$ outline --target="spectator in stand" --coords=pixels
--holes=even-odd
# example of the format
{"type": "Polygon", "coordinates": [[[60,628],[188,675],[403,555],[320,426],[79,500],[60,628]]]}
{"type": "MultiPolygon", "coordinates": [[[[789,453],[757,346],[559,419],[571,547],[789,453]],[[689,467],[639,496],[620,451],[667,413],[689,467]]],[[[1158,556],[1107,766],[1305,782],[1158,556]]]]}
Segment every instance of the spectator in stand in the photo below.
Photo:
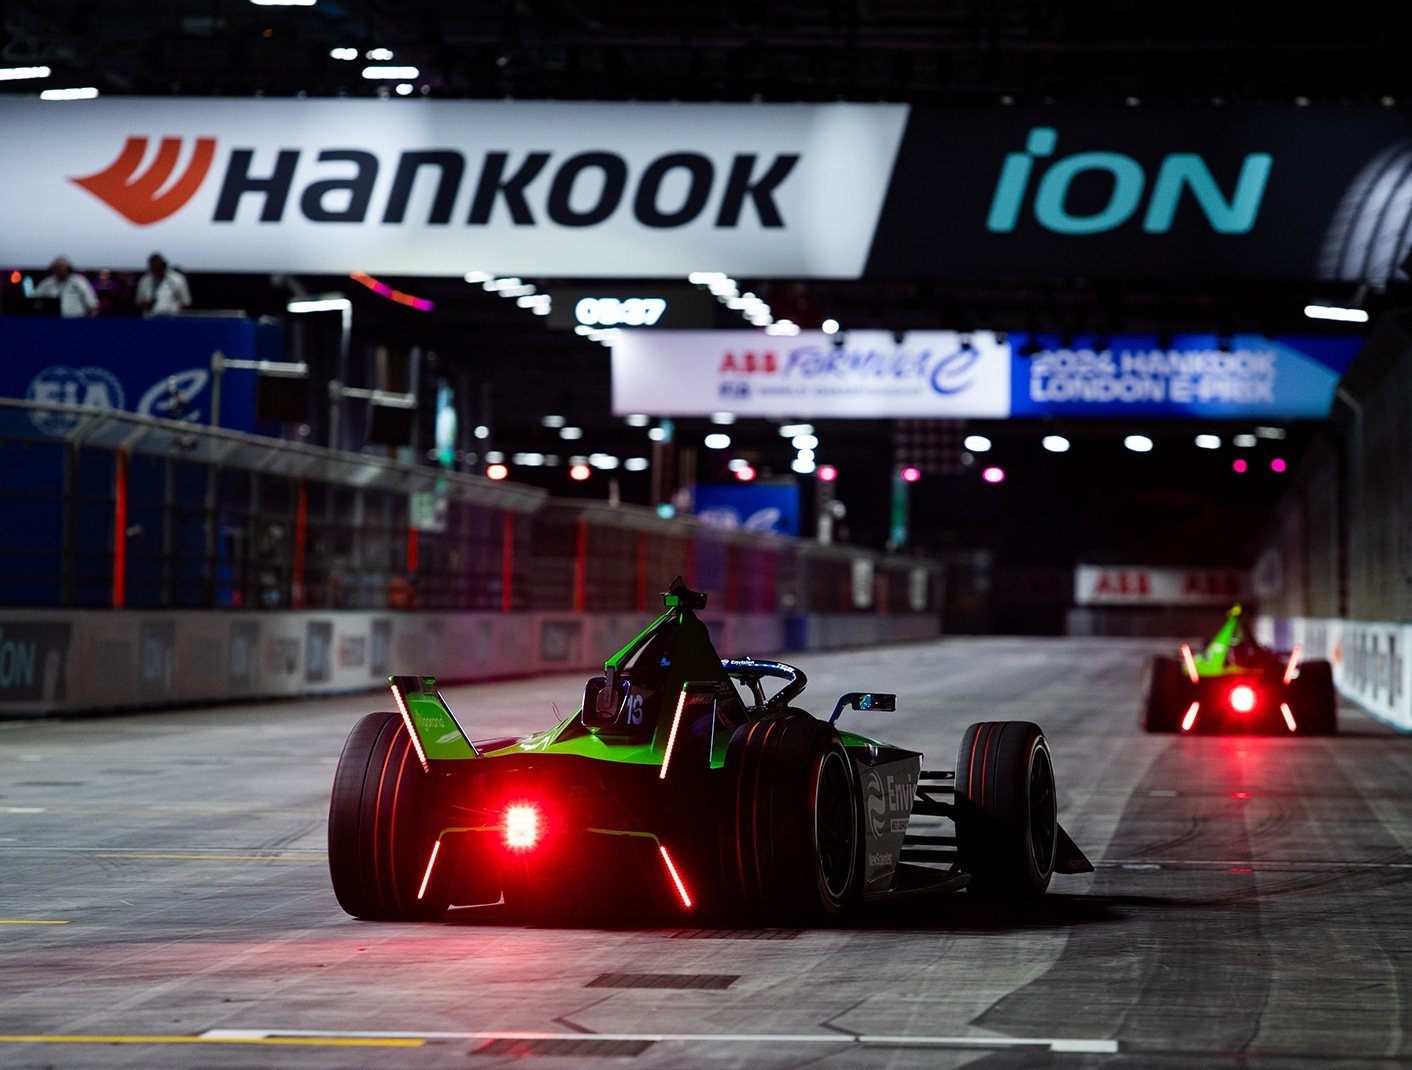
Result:
{"type": "Polygon", "coordinates": [[[99,307],[98,299],[92,286],[84,276],[74,273],[69,260],[63,256],[58,256],[51,265],[50,272],[34,289],[33,297],[58,299],[60,317],[77,318],[97,315],[99,307]]]}
{"type": "Polygon", "coordinates": [[[150,316],[176,315],[191,306],[192,302],[186,277],[171,267],[160,253],[154,253],[148,258],[149,271],[139,279],[136,294],[136,307],[143,315],[150,316]]]}

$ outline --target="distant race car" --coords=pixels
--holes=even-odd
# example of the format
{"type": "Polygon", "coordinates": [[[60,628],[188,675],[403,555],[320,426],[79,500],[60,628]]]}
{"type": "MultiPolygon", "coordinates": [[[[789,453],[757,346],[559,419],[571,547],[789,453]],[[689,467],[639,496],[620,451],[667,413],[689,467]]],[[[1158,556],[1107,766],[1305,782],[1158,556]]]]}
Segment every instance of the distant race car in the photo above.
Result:
{"type": "Polygon", "coordinates": [[[1239,604],[1230,609],[1225,623],[1198,658],[1187,644],[1182,644],[1180,659],[1161,657],[1153,658],[1148,671],[1143,727],[1151,732],[1331,735],[1337,732],[1336,696],[1330,663],[1320,660],[1301,662],[1301,647],[1281,655],[1246,639],[1239,604]]]}
{"type": "Polygon", "coordinates": [[[452,906],[504,902],[510,916],[529,920],[615,915],[631,919],[715,916],[808,923],[835,920],[872,899],[960,889],[1007,899],[1043,894],[1053,874],[1091,871],[1091,865],[1058,824],[1051,752],[1038,725],[1017,721],[976,723],[963,734],[956,771],[922,771],[920,753],[833,727],[842,710],[894,710],[894,694],[844,693],[826,722],[791,704],[807,684],[803,671],[777,661],[721,660],[696,612],[707,600],[677,580],[665,596],[666,612],[605,664],[605,674],[588,680],[581,709],[551,730],[525,737],[472,740],[465,715],[452,713],[430,678],[392,677],[397,712],[372,713],[357,722],[343,749],[334,778],[329,825],[329,863],[335,895],[346,912],[364,919],[432,919],[452,906]],[[955,835],[908,834],[913,814],[951,820],[955,835]],[[764,683],[771,678],[784,684],[767,698],[764,683]]]}

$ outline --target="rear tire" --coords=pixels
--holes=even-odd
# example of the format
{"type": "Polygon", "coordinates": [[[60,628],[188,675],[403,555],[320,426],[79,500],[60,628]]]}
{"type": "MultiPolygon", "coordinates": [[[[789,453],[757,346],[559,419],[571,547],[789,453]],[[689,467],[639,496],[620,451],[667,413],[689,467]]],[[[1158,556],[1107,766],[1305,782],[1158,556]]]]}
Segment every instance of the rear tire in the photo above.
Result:
{"type": "Polygon", "coordinates": [[[973,723],[963,735],[956,770],[955,793],[958,858],[960,867],[971,875],[970,892],[999,899],[1024,899],[1044,894],[1055,869],[1058,831],[1057,808],[1052,760],[1040,727],[1027,721],[973,723]]]}
{"type": "Polygon", "coordinates": [[[860,861],[861,832],[853,764],[835,728],[806,714],[753,721],[734,731],[725,760],[726,796],[720,832],[720,850],[723,878],[728,897],[750,917],[784,921],[820,922],[840,918],[860,897],[862,867],[860,861]]]}
{"type": "Polygon", "coordinates": [[[1155,657],[1151,660],[1148,675],[1148,684],[1142,726],[1149,732],[1177,732],[1185,708],[1180,708],[1180,697],[1186,677],[1185,669],[1178,660],[1166,657],[1155,657]]]}
{"type": "Polygon", "coordinates": [[[1332,669],[1329,661],[1317,660],[1304,663],[1300,668],[1298,677],[1291,686],[1292,696],[1291,706],[1298,725],[1298,734],[1311,735],[1333,735],[1337,733],[1337,697],[1332,678],[1332,669]]]}
{"type": "Polygon", "coordinates": [[[424,893],[418,898],[439,831],[431,819],[431,777],[423,770],[403,720],[397,713],[368,714],[355,725],[345,744],[336,769],[330,807],[328,839],[330,875],[339,905],[352,916],[372,920],[429,920],[443,915],[449,904],[450,886],[456,867],[453,839],[442,843],[424,893]]]}

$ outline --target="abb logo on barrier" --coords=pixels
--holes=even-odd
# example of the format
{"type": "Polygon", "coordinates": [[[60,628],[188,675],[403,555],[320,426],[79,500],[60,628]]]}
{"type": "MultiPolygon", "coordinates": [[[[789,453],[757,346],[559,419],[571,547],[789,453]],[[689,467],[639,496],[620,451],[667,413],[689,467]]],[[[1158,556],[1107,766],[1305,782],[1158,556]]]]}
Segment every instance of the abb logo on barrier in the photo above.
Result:
{"type": "MultiPolygon", "coordinates": [[[[635,220],[644,226],[664,229],[684,226],[706,216],[715,228],[736,228],[751,206],[761,228],[783,228],[786,224],[774,197],[800,160],[800,154],[779,153],[759,166],[757,153],[735,153],[718,184],[716,162],[700,152],[670,152],[654,158],[635,176],[628,160],[615,152],[597,151],[572,154],[551,168],[554,152],[533,150],[512,163],[510,152],[484,152],[465,224],[488,225],[499,202],[516,226],[536,226],[541,218],[564,227],[585,228],[609,220],[627,200],[635,220]]],[[[162,137],[152,164],[138,174],[151,139],[129,135],[117,159],[96,174],[69,179],[133,223],[143,227],[169,218],[190,202],[207,177],[215,158],[216,137],[196,137],[192,155],[180,177],[170,182],[182,150],[182,137],[162,137]]],[[[354,174],[308,181],[298,195],[299,212],[314,223],[365,223],[382,163],[377,153],[357,148],[320,149],[315,162],[352,165],[354,174]]],[[[255,149],[231,149],[211,222],[233,223],[244,197],[257,199],[261,224],[283,221],[303,150],[280,149],[268,173],[252,174],[255,149]]],[[[417,178],[425,173],[435,189],[425,223],[448,225],[467,170],[467,157],[457,150],[402,150],[381,213],[382,224],[404,224],[417,178]]]]}
{"type": "Polygon", "coordinates": [[[1079,565],[1075,574],[1075,600],[1077,604],[1225,605],[1248,598],[1250,590],[1249,576],[1241,569],[1191,569],[1160,567],[1112,567],[1079,565]]]}

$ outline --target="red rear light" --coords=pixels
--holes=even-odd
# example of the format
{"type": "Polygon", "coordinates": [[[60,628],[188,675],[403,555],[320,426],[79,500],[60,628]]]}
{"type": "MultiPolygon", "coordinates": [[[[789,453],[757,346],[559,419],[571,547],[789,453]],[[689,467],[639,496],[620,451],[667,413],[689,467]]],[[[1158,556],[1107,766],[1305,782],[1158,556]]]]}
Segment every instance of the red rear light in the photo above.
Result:
{"type": "Polygon", "coordinates": [[[1182,731],[1190,731],[1194,725],[1199,711],[1199,702],[1193,701],[1188,709],[1181,723],[1181,727],[1182,731]]]}
{"type": "Polygon", "coordinates": [[[1184,642],[1181,646],[1181,651],[1184,663],[1189,677],[1192,683],[1196,684],[1200,682],[1200,678],[1198,672],[1190,646],[1184,642]]]}
{"type": "Polygon", "coordinates": [[[527,804],[511,805],[506,811],[504,822],[505,844],[512,849],[526,850],[535,847],[541,835],[541,824],[539,812],[535,806],[527,804]]]}
{"type": "Polygon", "coordinates": [[[1297,732],[1297,724],[1289,704],[1281,702],[1280,708],[1286,724],[1290,732],[1297,732]]]}
{"type": "Polygon", "coordinates": [[[684,905],[689,910],[692,906],[692,901],[686,887],[675,866],[665,846],[659,843],[659,850],[669,874],[684,905]]]}
{"type": "Polygon", "coordinates": [[[1250,713],[1256,706],[1256,695],[1254,690],[1247,686],[1242,685],[1233,688],[1229,695],[1229,702],[1233,710],[1242,713],[1250,713]]]}
{"type": "Polygon", "coordinates": [[[425,872],[424,876],[417,894],[417,900],[423,899],[430,880],[439,850],[441,840],[439,838],[433,846],[425,872]]]}
{"type": "Polygon", "coordinates": [[[1296,644],[1292,651],[1285,671],[1283,677],[1283,683],[1287,685],[1293,680],[1297,669],[1302,651],[1302,647],[1296,644]]]}

